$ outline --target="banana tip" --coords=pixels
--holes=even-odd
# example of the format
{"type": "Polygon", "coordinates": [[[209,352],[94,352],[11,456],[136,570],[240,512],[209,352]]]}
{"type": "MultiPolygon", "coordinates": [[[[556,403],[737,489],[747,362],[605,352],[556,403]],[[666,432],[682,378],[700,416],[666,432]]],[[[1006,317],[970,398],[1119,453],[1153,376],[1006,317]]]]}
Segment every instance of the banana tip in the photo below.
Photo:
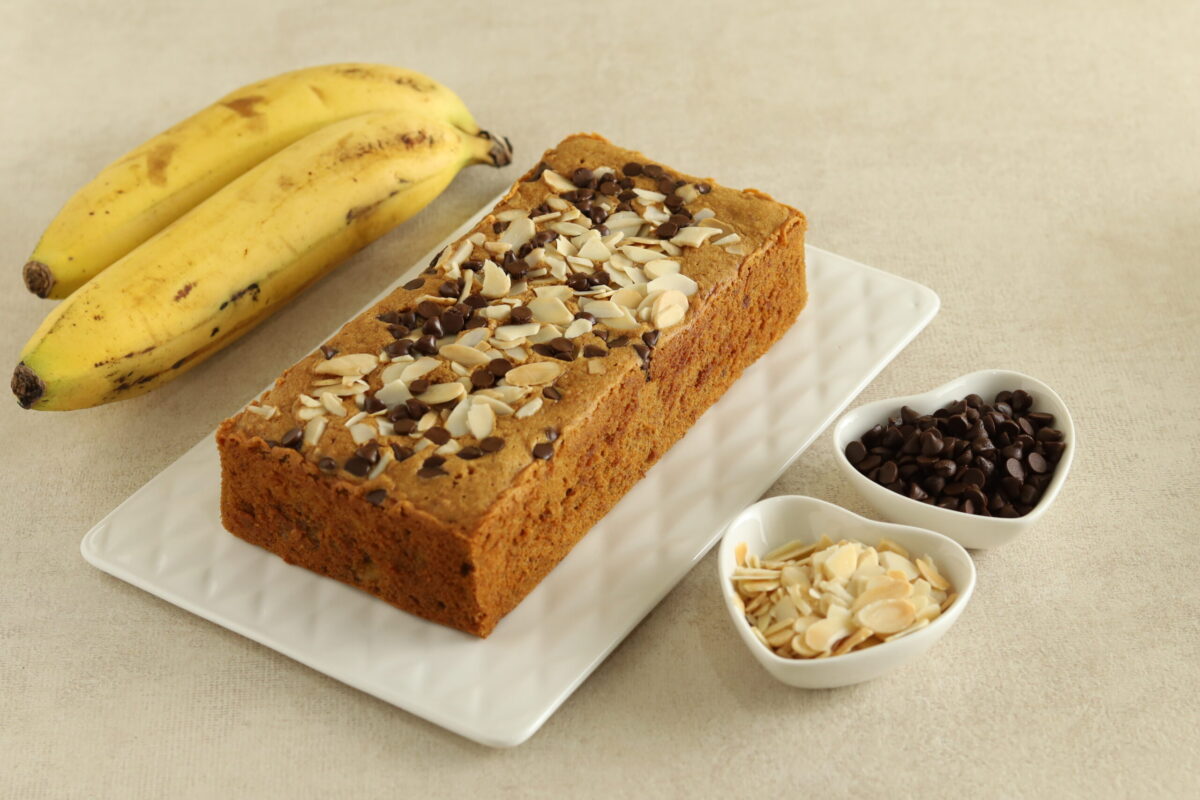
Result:
{"type": "Polygon", "coordinates": [[[48,296],[55,282],[53,274],[44,263],[31,260],[24,265],[23,272],[24,281],[28,290],[39,297],[44,298],[48,296]]]}
{"type": "Polygon", "coordinates": [[[489,153],[489,157],[493,166],[498,167],[503,167],[509,165],[512,161],[512,155],[513,153],[511,143],[507,137],[496,136],[485,130],[481,130],[479,136],[491,142],[491,147],[489,153]]]}
{"type": "Polygon", "coordinates": [[[11,382],[11,389],[21,407],[28,409],[45,394],[45,384],[39,376],[30,368],[22,362],[15,368],[11,382]]]}

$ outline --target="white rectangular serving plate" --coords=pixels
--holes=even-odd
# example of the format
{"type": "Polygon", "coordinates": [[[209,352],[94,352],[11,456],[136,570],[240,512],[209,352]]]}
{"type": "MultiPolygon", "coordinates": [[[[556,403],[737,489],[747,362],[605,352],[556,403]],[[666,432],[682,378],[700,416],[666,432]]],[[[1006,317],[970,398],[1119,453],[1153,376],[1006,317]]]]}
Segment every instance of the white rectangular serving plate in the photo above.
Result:
{"type": "MultiPolygon", "coordinates": [[[[809,246],[807,250],[810,304],[787,334],[741,378],[484,641],[402,612],[363,592],[293,565],[224,531],[219,518],[220,467],[214,437],[208,436],[101,520],[81,541],[82,556],[97,568],[361,690],[486,746],[515,746],[527,740],[716,542],[728,521],[761,494],[938,311],[939,297],[927,287],[809,246]]],[[[486,213],[485,208],[446,241],[458,239],[486,213]]],[[[419,265],[395,281],[397,286],[420,271],[419,265]]]]}

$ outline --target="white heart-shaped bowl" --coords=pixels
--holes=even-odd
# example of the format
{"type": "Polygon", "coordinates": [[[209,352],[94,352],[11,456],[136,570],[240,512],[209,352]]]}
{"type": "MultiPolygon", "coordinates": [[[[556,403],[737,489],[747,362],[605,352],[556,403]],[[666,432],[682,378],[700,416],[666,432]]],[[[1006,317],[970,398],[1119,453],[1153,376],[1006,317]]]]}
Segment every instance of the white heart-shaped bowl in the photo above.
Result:
{"type": "Polygon", "coordinates": [[[970,556],[960,545],[943,535],[919,528],[870,520],[827,502],[810,497],[790,495],[760,501],[743,511],[724,532],[719,548],[718,567],[725,605],[735,629],[751,653],[770,674],[787,685],[810,689],[835,688],[874,679],[916,658],[935,644],[954,624],[968,604],[976,585],[976,572],[970,556]],[[748,554],[763,555],[792,540],[817,541],[824,534],[834,541],[855,540],[874,547],[884,537],[904,546],[914,557],[929,555],[958,596],[948,609],[924,628],[906,636],[864,650],[818,659],[789,659],[778,656],[754,636],[739,603],[731,578],[736,564],[736,547],[744,541],[748,554]]]}
{"type": "Polygon", "coordinates": [[[877,401],[863,405],[845,414],[834,427],[833,442],[836,463],[863,499],[888,520],[938,531],[967,548],[986,549],[1010,542],[1038,521],[1055,500],[1070,470],[1075,450],[1075,431],[1072,419],[1064,402],[1049,386],[1030,376],[1009,370],[989,369],[964,375],[925,393],[877,401]],[[906,405],[925,415],[974,392],[989,402],[1000,391],[1023,389],[1034,397],[1033,410],[1054,414],[1054,427],[1062,431],[1065,448],[1051,480],[1034,508],[1026,516],[1010,518],[982,516],[940,508],[896,493],[870,480],[853,466],[845,455],[846,446],[877,424],[885,424],[888,418],[898,415],[901,407],[906,405]]]}

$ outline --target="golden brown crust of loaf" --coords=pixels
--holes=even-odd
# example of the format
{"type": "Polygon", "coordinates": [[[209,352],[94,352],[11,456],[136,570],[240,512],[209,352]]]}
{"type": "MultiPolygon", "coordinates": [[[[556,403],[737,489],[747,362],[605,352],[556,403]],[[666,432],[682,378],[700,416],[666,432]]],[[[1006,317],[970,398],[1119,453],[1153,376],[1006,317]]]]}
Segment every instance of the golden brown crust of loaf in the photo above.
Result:
{"type": "MultiPolygon", "coordinates": [[[[806,302],[803,215],[753,190],[739,192],[715,186],[709,204],[755,247],[744,259],[713,248],[689,252],[685,271],[701,285],[698,297],[684,323],[664,333],[651,359],[648,377],[630,348],[611,351],[604,375],[580,374],[563,386],[566,399],[524,423],[506,418],[504,458],[474,461],[453,481],[386,474],[373,481],[351,481],[321,474],[309,458],[288,448],[270,448],[264,440],[278,437],[290,422],[265,420],[244,413],[224,422],[217,435],[223,463],[222,517],[228,530],[297,564],[362,588],[407,611],[485,637],[749,365],[785,332],[806,302]],[[530,459],[530,447],[550,425],[560,432],[553,460],[530,459]],[[378,508],[363,497],[379,486],[388,489],[392,501],[378,508]]],[[[626,161],[655,162],[587,134],[571,137],[543,157],[554,169],[569,173],[575,166],[622,165],[626,161]]],[[[336,346],[377,334],[374,315],[403,303],[402,290],[347,325],[331,342],[336,346]]],[[[497,208],[534,206],[546,195],[541,183],[521,180],[497,208]]],[[[263,400],[285,398],[299,391],[315,355],[288,371],[263,400]]],[[[332,447],[340,455],[353,447],[339,440],[332,447]]]]}

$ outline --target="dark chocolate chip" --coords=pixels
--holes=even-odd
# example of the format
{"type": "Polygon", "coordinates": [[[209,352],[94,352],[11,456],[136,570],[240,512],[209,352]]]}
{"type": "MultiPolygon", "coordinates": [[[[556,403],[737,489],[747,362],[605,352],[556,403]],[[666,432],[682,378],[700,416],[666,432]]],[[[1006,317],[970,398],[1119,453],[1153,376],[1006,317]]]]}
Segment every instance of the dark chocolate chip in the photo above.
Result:
{"type": "Polygon", "coordinates": [[[438,351],[437,338],[432,335],[426,335],[417,339],[411,348],[424,355],[435,355],[438,351]]]}
{"type": "Polygon", "coordinates": [[[642,167],[642,173],[651,178],[656,179],[662,177],[665,173],[662,167],[655,164],[647,164],[642,167]]]}
{"type": "Polygon", "coordinates": [[[542,393],[544,398],[554,401],[561,400],[563,396],[560,390],[552,386],[548,386],[543,389],[542,393]]]}
{"type": "Polygon", "coordinates": [[[294,427],[286,432],[280,439],[280,445],[286,448],[299,449],[302,444],[304,431],[299,427],[294,427]]]}
{"type": "Polygon", "coordinates": [[[482,449],[474,445],[470,445],[462,448],[457,454],[459,458],[466,460],[474,460],[480,458],[483,454],[482,449]]]}
{"type": "Polygon", "coordinates": [[[643,167],[640,163],[634,162],[630,162],[625,164],[622,170],[623,174],[630,177],[635,177],[641,175],[643,172],[643,167]]]}
{"type": "Polygon", "coordinates": [[[412,449],[393,442],[391,447],[394,457],[397,462],[403,461],[411,457],[415,453],[412,449]]]}
{"type": "Polygon", "coordinates": [[[369,473],[372,466],[370,462],[358,455],[354,455],[345,462],[344,469],[351,474],[357,477],[364,477],[369,473]]]}
{"type": "Polygon", "coordinates": [[[511,311],[511,321],[515,324],[525,324],[532,321],[533,315],[531,310],[526,306],[518,306],[511,311]]]}
{"type": "Polygon", "coordinates": [[[333,358],[339,351],[339,350],[328,345],[321,345],[320,351],[326,360],[333,358]]]}
{"type": "Polygon", "coordinates": [[[503,377],[513,368],[513,364],[506,359],[502,358],[496,358],[488,363],[487,368],[491,373],[497,377],[503,377]]]}
{"type": "Polygon", "coordinates": [[[416,308],[416,313],[427,319],[439,316],[442,310],[442,306],[430,300],[423,300],[416,308]]]}
{"type": "Polygon", "coordinates": [[[553,455],[554,451],[553,446],[547,443],[539,443],[533,447],[532,454],[535,458],[543,460],[549,460],[553,455]]]}
{"type": "Polygon", "coordinates": [[[855,440],[850,443],[845,449],[845,455],[848,461],[853,465],[859,464],[867,455],[867,451],[865,446],[861,441],[855,440]]]}
{"type": "Polygon", "coordinates": [[[422,378],[411,381],[408,387],[410,392],[414,395],[421,395],[429,389],[431,384],[429,380],[422,378]]]}
{"type": "Polygon", "coordinates": [[[380,506],[387,497],[387,492],[383,489],[377,489],[369,492],[365,495],[365,499],[370,503],[376,506],[380,506]]]}
{"type": "Polygon", "coordinates": [[[678,226],[668,221],[668,222],[663,223],[654,229],[653,235],[661,239],[669,239],[675,236],[678,232],[678,226]]]}
{"type": "Polygon", "coordinates": [[[494,385],[497,377],[489,370],[485,368],[480,368],[471,373],[471,382],[474,387],[478,389],[488,388],[494,385]]]}
{"type": "Polygon", "coordinates": [[[499,451],[504,447],[505,443],[504,439],[492,436],[494,437],[487,437],[480,442],[480,446],[483,451],[487,453],[493,453],[499,451]]]}
{"type": "Polygon", "coordinates": [[[447,443],[451,437],[449,433],[445,428],[439,426],[435,426],[428,429],[424,434],[426,438],[438,445],[442,445],[447,443]]]}
{"type": "Polygon", "coordinates": [[[336,472],[338,468],[337,462],[332,457],[323,457],[317,461],[318,469],[327,474],[336,472]]]}

